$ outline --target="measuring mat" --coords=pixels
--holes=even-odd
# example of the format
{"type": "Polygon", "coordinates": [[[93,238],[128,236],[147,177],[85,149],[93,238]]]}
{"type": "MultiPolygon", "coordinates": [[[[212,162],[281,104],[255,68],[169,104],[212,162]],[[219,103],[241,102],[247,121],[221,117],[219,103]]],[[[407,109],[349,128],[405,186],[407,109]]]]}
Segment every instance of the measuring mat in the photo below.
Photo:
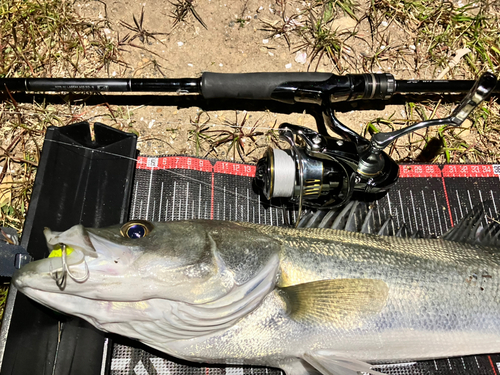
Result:
{"type": "MultiPolygon", "coordinates": [[[[272,225],[281,225],[296,221],[296,211],[283,209],[281,205],[271,204],[260,197],[252,183],[256,167],[251,165],[181,156],[147,157],[138,158],[129,220],[138,219],[153,221],[166,221],[192,219],[205,219],[243,221],[272,225]]],[[[422,237],[436,237],[446,232],[477,204],[490,199],[493,203],[492,216],[497,216],[500,211],[500,165],[410,165],[400,165],[400,179],[387,195],[377,202],[377,209],[386,216],[392,215],[398,227],[405,223],[411,233],[419,232],[422,237]]],[[[276,369],[241,367],[191,366],[166,356],[158,357],[144,350],[114,343],[110,372],[111,375],[258,375],[277,375],[283,373],[276,369]]],[[[374,370],[396,375],[468,374],[500,375],[500,354],[491,354],[397,364],[377,365],[374,370]]]]}

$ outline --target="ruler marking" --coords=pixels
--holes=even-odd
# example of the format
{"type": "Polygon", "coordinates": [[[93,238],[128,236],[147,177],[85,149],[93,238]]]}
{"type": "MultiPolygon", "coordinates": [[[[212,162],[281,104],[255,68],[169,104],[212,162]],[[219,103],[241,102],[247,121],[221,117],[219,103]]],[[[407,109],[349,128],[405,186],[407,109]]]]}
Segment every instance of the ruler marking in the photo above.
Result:
{"type": "Polygon", "coordinates": [[[454,225],[454,224],[451,211],[448,195],[447,189],[446,188],[445,179],[442,173],[441,172],[441,176],[443,187],[444,192],[449,215],[452,228],[454,225]]]}
{"type": "Polygon", "coordinates": [[[199,184],[199,194],[198,199],[199,197],[198,202],[198,219],[202,218],[200,217],[201,213],[201,208],[202,204],[201,203],[201,194],[202,186],[203,185],[199,184]]]}
{"type": "MultiPolygon", "coordinates": [[[[430,222],[428,214],[428,210],[427,209],[425,195],[423,189],[422,192],[422,199],[424,207],[424,210],[426,217],[427,224],[429,232],[429,236],[431,233],[430,222]]],[[[422,213],[421,216],[422,218],[422,213]]],[[[422,223],[423,226],[423,221],[422,223]]],[[[423,220],[423,218],[421,219],[423,220]]]]}
{"type": "MultiPolygon", "coordinates": [[[[417,214],[415,206],[415,204],[413,194],[411,189],[410,191],[410,195],[412,204],[412,208],[413,210],[415,223],[416,229],[417,232],[418,230],[418,221],[417,214]]],[[[423,231],[423,228],[422,229],[423,231]]]]}
{"type": "Polygon", "coordinates": [[[478,369],[480,369],[480,366],[478,361],[477,356],[474,356],[475,361],[478,369]]]}
{"type": "Polygon", "coordinates": [[[490,355],[488,355],[488,358],[494,374],[497,375],[498,375],[497,371],[494,365],[490,355]]]}
{"type": "Polygon", "coordinates": [[[405,223],[404,210],[404,208],[401,195],[401,191],[399,189],[398,192],[400,202],[402,217],[403,223],[405,223]]]}
{"type": "Polygon", "coordinates": [[[179,197],[178,212],[178,220],[181,220],[182,216],[182,198],[179,197]]]}
{"type": "Polygon", "coordinates": [[[237,201],[238,195],[238,189],[236,185],[235,190],[235,221],[238,221],[238,199],[237,201]]]}
{"type": "Polygon", "coordinates": [[[223,191],[223,220],[227,220],[226,219],[226,189],[224,184],[223,191]]]}
{"type": "Polygon", "coordinates": [[[456,207],[454,208],[455,218],[458,223],[460,220],[458,217],[458,215],[456,207]]]}
{"type": "Polygon", "coordinates": [[[493,192],[492,191],[491,189],[490,192],[490,193],[492,200],[495,212],[495,214],[499,215],[498,214],[498,213],[495,201],[493,192]]]}
{"type": "MultiPolygon", "coordinates": [[[[411,217],[409,207],[407,207],[408,216],[408,220],[410,227],[410,231],[413,232],[412,224],[411,221],[411,217]]],[[[416,225],[417,227],[417,222],[416,225]]],[[[418,228],[417,229],[418,231],[418,228]]]]}
{"type": "Polygon", "coordinates": [[[437,372],[438,369],[438,365],[436,361],[437,360],[433,360],[435,369],[436,369],[437,372]]]}
{"type": "Polygon", "coordinates": [[[247,222],[250,222],[249,216],[250,210],[249,203],[250,201],[249,190],[247,187],[247,222]]]}
{"type": "MultiPolygon", "coordinates": [[[[215,184],[214,169],[212,166],[211,179],[211,200],[210,215],[210,219],[212,219],[213,221],[214,207],[214,196],[215,184]]],[[[206,218],[206,215],[205,216],[206,218]]]]}
{"type": "Polygon", "coordinates": [[[436,191],[434,189],[433,191],[436,207],[437,213],[439,225],[440,227],[440,231],[442,231],[438,234],[442,235],[444,233],[440,216],[440,211],[437,199],[436,191]]]}
{"type": "Polygon", "coordinates": [[[466,364],[463,357],[460,358],[464,369],[465,371],[467,369],[466,364]]]}
{"type": "Polygon", "coordinates": [[[195,207],[196,206],[192,205],[191,214],[191,219],[195,219],[195,207]]]}
{"type": "Polygon", "coordinates": [[[189,194],[189,181],[187,181],[186,186],[186,195],[185,212],[185,220],[187,220],[187,216],[189,203],[188,204],[189,194]]]}
{"type": "Polygon", "coordinates": [[[176,187],[176,181],[174,181],[173,193],[172,204],[172,215],[171,219],[172,221],[174,220],[175,206],[176,187]]]}
{"type": "Polygon", "coordinates": [[[388,191],[387,196],[387,198],[389,213],[392,214],[392,210],[391,205],[390,195],[388,191]]]}
{"type": "Polygon", "coordinates": [[[456,190],[456,194],[459,206],[460,212],[461,217],[459,218],[463,218],[464,215],[463,214],[462,207],[460,199],[458,192],[458,190],[456,190]]]}
{"type": "Polygon", "coordinates": [[[151,216],[152,220],[153,222],[154,220],[155,212],[156,200],[153,200],[153,211],[151,216]]]}
{"type": "Polygon", "coordinates": [[[153,172],[154,168],[151,169],[149,184],[147,200],[146,215],[145,219],[148,220],[149,210],[150,205],[150,201],[152,186],[153,172]]]}
{"type": "Polygon", "coordinates": [[[168,215],[167,217],[168,213],[168,205],[169,201],[167,198],[166,202],[165,213],[165,221],[167,221],[168,215]]]}
{"type": "MultiPolygon", "coordinates": [[[[424,231],[424,237],[425,235],[425,227],[423,219],[423,215],[421,209],[421,207],[418,208],[418,209],[421,219],[421,224],[423,233],[424,231]]],[[[427,222],[428,233],[430,237],[431,232],[430,225],[429,227],[429,222],[427,222]]]]}
{"type": "Polygon", "coordinates": [[[261,224],[261,208],[260,197],[260,193],[258,196],[258,223],[261,224]]]}
{"type": "Polygon", "coordinates": [[[453,370],[451,362],[449,358],[447,360],[450,371],[453,370]]]}
{"type": "Polygon", "coordinates": [[[143,201],[141,198],[140,202],[140,206],[139,217],[141,219],[143,219],[142,214],[143,201]]]}
{"type": "Polygon", "coordinates": [[[232,207],[231,202],[229,205],[229,221],[231,221],[232,207]]]}
{"type": "Polygon", "coordinates": [[[159,204],[160,202],[158,216],[158,221],[161,221],[161,208],[163,197],[163,193],[164,183],[162,180],[161,187],[160,199],[159,204]]]}
{"type": "MultiPolygon", "coordinates": [[[[474,206],[471,199],[470,191],[467,189],[468,199],[469,197],[469,202],[471,206],[471,210],[472,210],[474,206]]],[[[468,213],[468,210],[467,211],[468,213]]]]}
{"type": "Polygon", "coordinates": [[[134,195],[134,201],[132,213],[132,218],[135,219],[135,208],[137,204],[138,185],[138,180],[136,183],[134,195]]]}

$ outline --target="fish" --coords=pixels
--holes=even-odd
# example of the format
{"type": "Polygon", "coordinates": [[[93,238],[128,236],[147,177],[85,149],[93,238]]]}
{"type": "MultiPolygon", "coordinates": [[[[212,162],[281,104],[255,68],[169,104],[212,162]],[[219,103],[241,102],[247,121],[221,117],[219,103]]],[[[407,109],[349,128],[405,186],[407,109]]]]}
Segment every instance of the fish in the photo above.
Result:
{"type": "Polygon", "coordinates": [[[306,375],[320,372],[325,375],[352,375],[360,372],[382,374],[372,368],[373,364],[500,352],[500,225],[486,214],[485,206],[473,210],[458,224],[440,238],[430,239],[395,236],[394,224],[387,221],[373,229],[373,214],[358,224],[353,208],[342,224],[332,214],[309,215],[299,228],[275,227],[242,222],[199,220],[156,222],[136,220],[106,228],[85,228],[79,224],[63,232],[54,232],[46,228],[44,232],[50,252],[50,257],[24,265],[11,280],[17,289],[39,303],[60,312],[80,317],[101,330],[127,336],[172,356],[189,361],[218,364],[267,366],[280,368],[288,375],[306,375]]]}

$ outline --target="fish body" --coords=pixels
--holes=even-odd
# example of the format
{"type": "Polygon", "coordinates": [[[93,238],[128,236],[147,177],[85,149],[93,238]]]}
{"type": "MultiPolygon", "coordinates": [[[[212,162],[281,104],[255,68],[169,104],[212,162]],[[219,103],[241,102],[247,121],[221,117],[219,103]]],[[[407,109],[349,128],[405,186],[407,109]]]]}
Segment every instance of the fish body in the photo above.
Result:
{"type": "Polygon", "coordinates": [[[293,229],[232,222],[193,220],[189,221],[149,224],[152,229],[145,237],[135,239],[125,238],[119,226],[102,229],[86,229],[79,225],[60,233],[47,231],[46,235],[50,248],[59,243],[71,246],[72,252],[63,258],[57,256],[27,264],[14,277],[13,282],[19,290],[46,306],[87,320],[100,329],[134,338],[156,349],[186,360],[213,363],[261,365],[283,368],[288,375],[307,374],[313,369],[326,374],[353,374],[357,371],[371,371],[368,363],[424,359],[485,353],[500,352],[500,256],[496,245],[452,242],[444,239],[419,239],[379,236],[328,229],[293,229]],[[59,278],[68,269],[72,277],[59,278]]]}

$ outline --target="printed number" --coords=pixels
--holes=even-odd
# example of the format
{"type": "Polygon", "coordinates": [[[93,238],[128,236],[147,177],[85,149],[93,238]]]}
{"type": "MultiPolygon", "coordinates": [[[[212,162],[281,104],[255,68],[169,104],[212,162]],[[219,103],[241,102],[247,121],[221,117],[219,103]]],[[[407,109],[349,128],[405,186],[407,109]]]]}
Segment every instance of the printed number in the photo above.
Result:
{"type": "Polygon", "coordinates": [[[162,158],[162,163],[164,166],[167,165],[167,158],[162,158]]]}
{"type": "Polygon", "coordinates": [[[190,166],[191,166],[192,160],[191,158],[187,158],[187,165],[190,166]]]}
{"type": "Polygon", "coordinates": [[[222,166],[223,171],[225,169],[229,169],[228,166],[229,168],[229,164],[228,163],[224,163],[223,161],[222,166]]]}
{"type": "Polygon", "coordinates": [[[471,169],[472,173],[480,173],[480,169],[479,166],[471,166],[471,169]]]}
{"type": "Polygon", "coordinates": [[[156,158],[148,158],[147,161],[147,167],[151,167],[153,168],[158,167],[158,159],[156,158]]]}
{"type": "Polygon", "coordinates": [[[456,173],[457,171],[457,167],[455,166],[450,166],[449,169],[450,173],[456,173]]]}
{"type": "Polygon", "coordinates": [[[233,170],[239,171],[240,165],[239,164],[235,164],[233,168],[235,169],[233,170]]]}
{"type": "Polygon", "coordinates": [[[246,165],[244,167],[244,172],[249,173],[251,172],[251,167],[246,165]]]}
{"type": "Polygon", "coordinates": [[[494,174],[500,174],[500,165],[493,165],[493,170],[494,174]]]}
{"type": "Polygon", "coordinates": [[[422,167],[420,166],[415,166],[414,169],[415,173],[422,173],[422,167]]]}
{"type": "Polygon", "coordinates": [[[433,173],[434,171],[434,167],[432,166],[426,166],[426,172],[429,173],[433,173]]]}
{"type": "Polygon", "coordinates": [[[199,160],[199,167],[202,168],[203,168],[204,164],[204,160],[199,160]]]}
{"type": "Polygon", "coordinates": [[[468,166],[460,166],[460,172],[465,173],[468,171],[468,166]]]}
{"type": "Polygon", "coordinates": [[[491,168],[489,166],[483,165],[482,168],[482,172],[485,173],[489,173],[491,172],[491,168]]]}

